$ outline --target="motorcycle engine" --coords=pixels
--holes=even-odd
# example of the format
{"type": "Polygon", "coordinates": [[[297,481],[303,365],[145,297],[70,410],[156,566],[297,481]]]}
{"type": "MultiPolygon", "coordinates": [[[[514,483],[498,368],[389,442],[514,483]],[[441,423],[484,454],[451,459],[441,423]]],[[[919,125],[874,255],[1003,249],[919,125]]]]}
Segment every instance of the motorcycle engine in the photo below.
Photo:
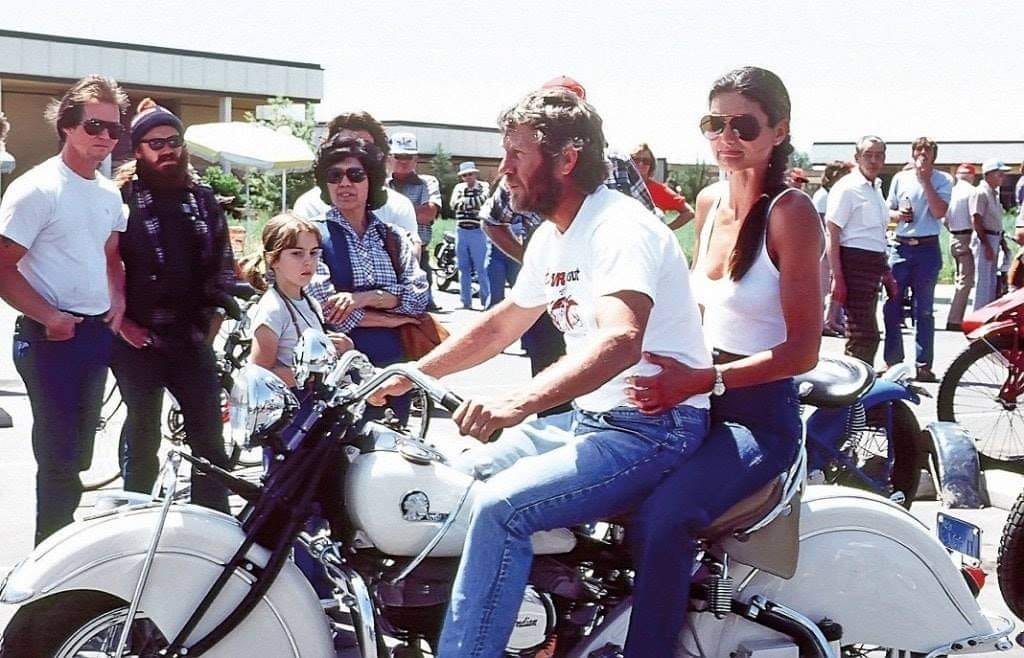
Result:
{"type": "Polygon", "coordinates": [[[540,593],[532,586],[528,586],[524,594],[516,619],[515,625],[506,649],[506,654],[516,656],[532,656],[535,651],[545,646],[553,630],[557,619],[554,605],[549,595],[540,593]]]}

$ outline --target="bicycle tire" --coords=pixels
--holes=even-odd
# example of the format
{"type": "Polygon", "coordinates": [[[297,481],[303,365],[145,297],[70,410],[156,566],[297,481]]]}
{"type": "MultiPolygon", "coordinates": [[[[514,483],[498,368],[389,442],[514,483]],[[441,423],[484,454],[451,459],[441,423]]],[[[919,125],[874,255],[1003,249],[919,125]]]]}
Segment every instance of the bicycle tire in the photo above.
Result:
{"type": "Polygon", "coordinates": [[[1010,407],[995,397],[1011,372],[1005,358],[998,355],[1000,351],[1010,349],[1010,337],[996,337],[989,340],[975,340],[957,356],[942,378],[937,398],[937,413],[939,420],[958,423],[970,434],[979,453],[996,463],[1018,463],[1024,460],[1024,409],[1019,408],[1020,398],[1010,407]]]}

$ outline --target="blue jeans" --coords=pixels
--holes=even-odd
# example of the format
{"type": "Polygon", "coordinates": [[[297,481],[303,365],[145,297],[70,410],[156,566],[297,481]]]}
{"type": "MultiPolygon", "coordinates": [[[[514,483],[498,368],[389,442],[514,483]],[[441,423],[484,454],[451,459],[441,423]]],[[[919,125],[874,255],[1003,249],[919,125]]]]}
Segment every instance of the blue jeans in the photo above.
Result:
{"type": "Polygon", "coordinates": [[[491,290],[490,283],[484,267],[488,243],[482,229],[469,229],[459,227],[456,233],[456,256],[459,275],[461,305],[465,308],[472,308],[472,273],[476,270],[482,306],[487,309],[490,304],[491,290]]]}
{"type": "Polygon", "coordinates": [[[485,269],[489,280],[490,292],[490,303],[487,308],[495,306],[504,299],[506,285],[510,286],[514,284],[520,268],[520,264],[506,255],[497,247],[489,243],[485,260],[485,269]]]}
{"type": "Polygon", "coordinates": [[[112,344],[113,335],[100,317],[87,317],[75,327],[75,335],[67,341],[48,341],[42,324],[21,315],[16,323],[13,339],[13,362],[26,387],[33,417],[31,434],[33,451],[37,466],[36,492],[37,506],[35,540],[36,545],[61,528],[71,523],[82,494],[79,472],[88,468],[91,462],[96,429],[98,425],[112,344]]]}
{"type": "Polygon", "coordinates": [[[564,527],[627,511],[639,504],[667,473],[685,460],[702,442],[708,426],[708,411],[682,405],[662,415],[646,416],[632,408],[618,408],[601,414],[578,411],[538,420],[511,431],[496,442],[463,454],[460,466],[471,468],[487,481],[478,485],[465,546],[439,642],[438,658],[499,658],[507,645],[527,583],[533,556],[530,536],[538,531],[564,527]]]}
{"type": "Polygon", "coordinates": [[[686,619],[695,550],[694,541],[704,528],[735,504],[755,492],[791,466],[795,459],[800,435],[802,431],[797,394],[792,380],[787,379],[751,387],[730,389],[722,396],[712,398],[710,431],[702,446],[655,489],[633,516],[628,532],[636,568],[633,606],[625,651],[628,658],[645,658],[670,655],[686,619]]]}
{"type": "Polygon", "coordinates": [[[892,365],[904,361],[904,349],[901,331],[903,294],[909,287],[913,296],[913,312],[916,331],[916,365],[932,368],[934,347],[934,291],[942,264],[941,252],[938,241],[912,246],[904,244],[896,245],[890,257],[890,266],[898,288],[897,296],[884,302],[883,313],[885,326],[884,357],[886,364],[892,365]]]}

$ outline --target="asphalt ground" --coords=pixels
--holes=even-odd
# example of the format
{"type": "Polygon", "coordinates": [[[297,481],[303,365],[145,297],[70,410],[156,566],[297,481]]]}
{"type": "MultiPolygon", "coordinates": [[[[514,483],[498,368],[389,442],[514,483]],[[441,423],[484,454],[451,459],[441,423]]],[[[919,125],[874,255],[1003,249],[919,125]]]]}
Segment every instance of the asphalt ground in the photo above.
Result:
{"type": "MultiPolygon", "coordinates": [[[[30,447],[31,413],[23,385],[12,364],[10,350],[15,312],[0,302],[0,407],[12,415],[14,427],[0,430],[0,574],[4,573],[31,550],[34,525],[35,494],[34,487],[35,466],[30,447]]],[[[1024,477],[999,473],[989,475],[989,494],[995,506],[977,510],[953,510],[951,514],[982,528],[982,566],[989,578],[979,597],[982,607],[993,613],[1012,618],[1000,595],[995,576],[995,563],[1000,536],[1007,514],[1005,509],[1024,488],[1024,477]]],[[[446,383],[459,395],[477,397],[499,394],[530,378],[529,361],[514,345],[510,350],[487,363],[447,379],[446,383]]],[[[962,334],[937,331],[935,343],[935,371],[939,377],[967,343],[962,334]]],[[[460,309],[457,294],[434,293],[442,307],[455,310],[442,314],[442,321],[456,332],[480,315],[476,312],[460,309]]],[[[936,515],[943,508],[935,500],[917,500],[912,507],[912,513],[930,527],[934,526],[936,515]]],[[[944,327],[952,286],[940,286],[936,292],[936,327],[944,327]]],[[[449,420],[435,419],[431,434],[436,442],[459,440],[449,420]]],[[[922,427],[936,417],[934,398],[926,398],[915,411],[922,427]]],[[[842,353],[843,340],[826,337],[823,341],[823,354],[842,353]]],[[[87,514],[95,504],[98,493],[87,492],[78,511],[79,515],[87,514]]],[[[0,605],[0,629],[5,626],[15,611],[12,607],[0,605]]],[[[904,337],[908,354],[913,354],[912,334],[905,330],[904,337]]],[[[1024,656],[1024,648],[1009,652],[977,655],[1024,656]]],[[[924,386],[935,395],[938,385],[924,386]]],[[[116,481],[106,489],[115,491],[120,484],[116,481]]],[[[1024,623],[1017,620],[1018,632],[1024,629],[1024,623]]]]}

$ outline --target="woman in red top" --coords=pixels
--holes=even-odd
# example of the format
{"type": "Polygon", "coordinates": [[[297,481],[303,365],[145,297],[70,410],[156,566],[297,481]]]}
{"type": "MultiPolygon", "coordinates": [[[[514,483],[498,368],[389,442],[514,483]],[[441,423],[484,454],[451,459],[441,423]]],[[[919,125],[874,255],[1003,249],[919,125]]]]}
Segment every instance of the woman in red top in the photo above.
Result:
{"type": "Polygon", "coordinates": [[[663,211],[673,210],[678,212],[678,216],[669,224],[669,228],[676,230],[682,227],[693,218],[694,212],[684,196],[677,193],[668,186],[651,177],[654,172],[656,160],[649,146],[645,143],[642,143],[631,152],[631,158],[643,178],[649,192],[656,207],[663,211]]]}

